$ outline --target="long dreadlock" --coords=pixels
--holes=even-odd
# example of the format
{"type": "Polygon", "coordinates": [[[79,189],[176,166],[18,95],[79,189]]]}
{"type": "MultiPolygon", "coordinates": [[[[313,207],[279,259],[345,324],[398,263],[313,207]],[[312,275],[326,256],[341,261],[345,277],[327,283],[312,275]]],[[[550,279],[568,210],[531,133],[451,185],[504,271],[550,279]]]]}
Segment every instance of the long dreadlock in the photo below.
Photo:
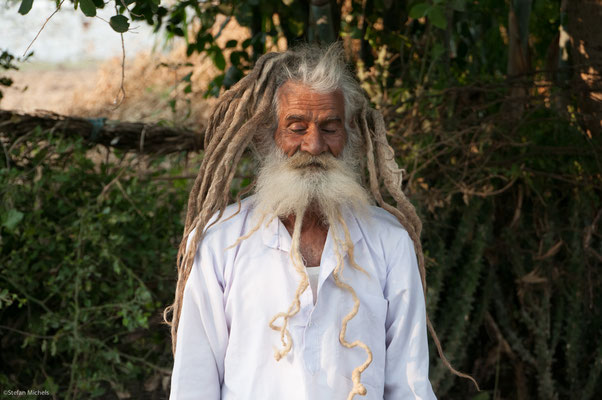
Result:
{"type": "MultiPolygon", "coordinates": [[[[425,300],[427,290],[425,264],[420,238],[422,224],[414,207],[401,190],[402,172],[395,160],[393,150],[387,141],[385,124],[381,113],[372,109],[351,73],[345,69],[341,46],[333,45],[326,49],[307,46],[281,53],[271,53],[261,56],[252,71],[223,95],[215,106],[207,126],[204,140],[205,154],[190,194],[183,237],[177,253],[178,277],[174,303],[164,310],[164,320],[171,327],[172,349],[175,355],[178,327],[185,285],[190,274],[198,245],[211,225],[220,220],[229,202],[229,189],[238,164],[246,148],[251,147],[260,152],[273,137],[277,104],[277,89],[288,80],[303,80],[317,68],[331,68],[343,66],[343,72],[338,82],[321,82],[342,90],[345,101],[346,129],[349,134],[349,141],[359,143],[365,152],[370,192],[379,206],[395,216],[406,230],[414,243],[425,300]],[[396,203],[396,207],[384,202],[380,181],[396,203]]],[[[359,381],[361,373],[365,370],[372,360],[370,349],[360,341],[350,343],[345,340],[346,323],[357,313],[359,301],[353,289],[341,280],[342,258],[339,252],[343,246],[339,243],[337,253],[339,264],[332,275],[337,285],[351,294],[354,299],[354,308],[343,320],[340,338],[341,344],[346,347],[362,347],[368,354],[367,361],[353,371],[354,386],[349,396],[350,400],[355,394],[364,395],[366,391],[359,381]]],[[[294,300],[287,312],[276,315],[269,324],[272,329],[280,331],[284,349],[275,354],[278,361],[292,347],[292,340],[286,328],[287,321],[299,310],[298,298],[308,285],[305,275],[301,274],[302,278],[294,300]],[[273,325],[278,317],[285,317],[282,326],[273,325]]],[[[478,387],[476,381],[470,376],[454,369],[443,353],[441,345],[433,326],[427,314],[427,326],[443,362],[452,373],[471,380],[478,387]]],[[[291,249],[291,260],[298,271],[303,261],[294,257],[295,249],[291,249]]],[[[353,268],[361,269],[352,259],[353,248],[349,248],[353,268]]],[[[293,229],[297,235],[300,231],[300,226],[293,229]]],[[[296,221],[301,222],[302,217],[297,216],[296,221]]]]}

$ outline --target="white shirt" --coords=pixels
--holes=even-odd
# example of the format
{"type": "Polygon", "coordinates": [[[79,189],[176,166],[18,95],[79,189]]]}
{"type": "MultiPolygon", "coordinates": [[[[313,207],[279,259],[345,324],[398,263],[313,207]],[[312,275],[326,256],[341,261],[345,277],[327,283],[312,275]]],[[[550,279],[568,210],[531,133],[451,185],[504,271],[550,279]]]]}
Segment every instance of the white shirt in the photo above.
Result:
{"type": "MultiPolygon", "coordinates": [[[[289,308],[300,280],[290,261],[291,236],[277,218],[232,249],[225,250],[256,225],[251,200],[245,199],[239,214],[230,219],[214,224],[206,233],[197,251],[191,273],[185,287],[171,385],[171,400],[271,400],[345,400],[352,387],[351,372],[366,360],[366,352],[358,347],[349,350],[339,343],[341,320],[354,308],[350,293],[335,285],[331,274],[336,265],[333,240],[329,230],[321,258],[316,301],[314,306],[311,290],[307,290],[300,296],[301,310],[288,322],[293,341],[292,350],[278,362],[274,359],[274,349],[281,349],[280,333],[269,328],[269,322],[274,315],[289,308]]],[[[435,399],[428,377],[428,350],[425,317],[425,305],[415,253],[411,239],[395,217],[378,207],[371,207],[366,221],[342,210],[355,250],[355,260],[370,276],[353,269],[345,256],[343,279],[354,288],[361,302],[358,314],[349,322],[345,339],[349,342],[360,340],[370,346],[374,360],[360,377],[368,394],[355,399],[435,399]]],[[[236,204],[227,208],[223,220],[233,214],[237,208],[236,204]]]]}

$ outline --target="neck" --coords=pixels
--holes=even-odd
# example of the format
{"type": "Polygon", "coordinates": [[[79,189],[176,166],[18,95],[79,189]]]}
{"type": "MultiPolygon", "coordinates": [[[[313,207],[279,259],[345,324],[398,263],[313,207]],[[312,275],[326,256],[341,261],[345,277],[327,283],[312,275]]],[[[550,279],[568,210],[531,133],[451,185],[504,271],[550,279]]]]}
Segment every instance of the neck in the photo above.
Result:
{"type": "MultiPolygon", "coordinates": [[[[328,231],[328,226],[324,221],[322,213],[310,210],[304,213],[299,240],[299,250],[304,261],[307,267],[319,266],[322,253],[328,231]]],[[[292,237],[296,219],[294,214],[280,219],[292,237]]]]}
{"type": "MultiPolygon", "coordinates": [[[[312,205],[306,211],[303,216],[303,219],[301,227],[301,234],[308,232],[315,231],[321,231],[328,232],[328,225],[324,218],[323,213],[316,207],[312,205]]],[[[280,219],[291,235],[294,227],[297,216],[294,213],[280,219]]]]}

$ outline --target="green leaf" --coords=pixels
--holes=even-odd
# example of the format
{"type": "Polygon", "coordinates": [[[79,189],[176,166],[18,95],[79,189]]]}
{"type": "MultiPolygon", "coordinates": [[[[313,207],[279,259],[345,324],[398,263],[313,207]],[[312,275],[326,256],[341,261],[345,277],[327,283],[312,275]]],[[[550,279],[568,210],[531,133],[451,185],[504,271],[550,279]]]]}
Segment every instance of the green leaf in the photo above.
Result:
{"type": "Polygon", "coordinates": [[[434,6],[427,10],[427,15],[429,18],[431,23],[436,27],[444,30],[447,26],[447,21],[442,8],[438,6],[434,6]]]}
{"type": "Polygon", "coordinates": [[[432,52],[433,58],[437,58],[444,54],[445,53],[445,49],[443,45],[440,43],[436,43],[433,45],[432,52]]]}
{"type": "Polygon", "coordinates": [[[189,44],[188,44],[186,52],[186,53],[189,58],[195,51],[197,47],[197,44],[195,43],[191,43],[189,44]]]}
{"type": "Polygon", "coordinates": [[[451,4],[451,6],[454,10],[462,12],[466,11],[466,0],[453,0],[451,4]]]}
{"type": "Polygon", "coordinates": [[[0,77],[0,85],[5,86],[7,87],[12,85],[14,82],[11,78],[7,77],[0,77]]]}
{"type": "Polygon", "coordinates": [[[222,71],[225,69],[226,63],[225,59],[221,50],[216,46],[215,46],[211,48],[211,57],[216,67],[222,71]]]}
{"type": "Polygon", "coordinates": [[[18,224],[20,223],[23,218],[24,214],[19,211],[15,209],[10,209],[12,210],[9,210],[4,219],[2,226],[6,227],[9,231],[13,231],[18,224]]]}
{"type": "Polygon", "coordinates": [[[130,24],[127,17],[123,15],[116,15],[112,17],[111,16],[109,23],[113,30],[117,32],[122,33],[126,32],[129,28],[130,24]]]}
{"type": "Polygon", "coordinates": [[[291,18],[286,19],[286,21],[288,27],[291,32],[295,37],[299,37],[303,34],[305,29],[305,25],[304,21],[291,18]]]}
{"type": "Polygon", "coordinates": [[[240,58],[238,52],[232,52],[230,55],[230,61],[233,67],[234,66],[238,66],[240,63],[240,58]]]}
{"type": "Polygon", "coordinates": [[[242,78],[243,74],[242,73],[236,66],[232,65],[226,72],[224,77],[223,84],[224,88],[228,89],[242,78]]]}
{"type": "Polygon", "coordinates": [[[85,15],[89,17],[93,17],[96,16],[96,7],[93,1],[91,0],[80,0],[80,7],[82,11],[85,15]]]}
{"type": "Polygon", "coordinates": [[[430,7],[428,4],[424,3],[418,3],[413,6],[410,11],[409,14],[410,17],[416,19],[424,17],[427,11],[430,7]]]}
{"type": "Polygon", "coordinates": [[[219,97],[220,89],[222,85],[224,78],[225,74],[221,74],[216,77],[209,83],[208,88],[204,95],[205,99],[211,96],[215,97],[219,97]]]}
{"type": "Polygon", "coordinates": [[[190,72],[182,78],[182,81],[187,82],[191,82],[191,77],[193,73],[191,72],[190,72]]]}
{"type": "Polygon", "coordinates": [[[485,391],[482,391],[474,396],[471,400],[489,400],[490,398],[489,392],[485,391]]]}
{"type": "Polygon", "coordinates": [[[31,10],[33,2],[33,0],[22,0],[21,4],[18,11],[20,14],[25,15],[31,10]]]}
{"type": "Polygon", "coordinates": [[[228,48],[232,48],[237,46],[238,42],[237,40],[230,40],[226,43],[225,47],[228,48]]]}

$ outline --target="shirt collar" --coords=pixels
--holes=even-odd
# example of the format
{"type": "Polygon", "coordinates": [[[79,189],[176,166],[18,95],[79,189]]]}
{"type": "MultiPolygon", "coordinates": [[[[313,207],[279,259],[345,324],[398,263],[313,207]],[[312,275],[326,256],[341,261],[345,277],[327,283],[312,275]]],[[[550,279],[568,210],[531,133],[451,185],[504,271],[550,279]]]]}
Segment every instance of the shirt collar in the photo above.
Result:
{"type": "MultiPolygon", "coordinates": [[[[284,251],[289,252],[291,247],[291,237],[286,228],[279,218],[273,218],[266,226],[265,222],[260,229],[263,241],[266,246],[284,251]]],[[[361,239],[362,235],[357,218],[348,206],[344,206],[342,210],[342,216],[347,226],[351,240],[354,245],[361,239]]],[[[328,236],[332,236],[332,228],[329,228],[328,236]]]]}

